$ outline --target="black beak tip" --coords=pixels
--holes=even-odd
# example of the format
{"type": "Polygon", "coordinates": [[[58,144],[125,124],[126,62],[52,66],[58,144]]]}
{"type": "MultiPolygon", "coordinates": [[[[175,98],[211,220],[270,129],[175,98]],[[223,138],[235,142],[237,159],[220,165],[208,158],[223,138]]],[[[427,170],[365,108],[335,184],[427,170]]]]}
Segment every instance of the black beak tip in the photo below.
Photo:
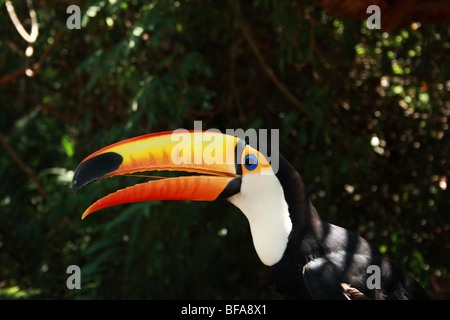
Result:
{"type": "Polygon", "coordinates": [[[73,180],[72,183],[72,191],[75,196],[76,194],[79,189],[77,186],[77,180],[73,180]]]}
{"type": "Polygon", "coordinates": [[[107,152],[86,160],[88,161],[83,162],[76,168],[72,182],[72,190],[75,195],[79,189],[80,189],[86,185],[100,179],[106,175],[118,169],[123,162],[123,158],[120,154],[113,152],[107,152]]]}

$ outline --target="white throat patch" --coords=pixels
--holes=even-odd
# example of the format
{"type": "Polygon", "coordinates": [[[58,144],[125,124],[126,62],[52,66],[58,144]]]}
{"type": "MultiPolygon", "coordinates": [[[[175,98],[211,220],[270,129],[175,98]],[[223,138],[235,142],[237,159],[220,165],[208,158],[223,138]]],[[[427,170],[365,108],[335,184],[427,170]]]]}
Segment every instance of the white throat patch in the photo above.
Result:
{"type": "Polygon", "coordinates": [[[285,200],[282,186],[275,175],[262,175],[249,173],[243,176],[241,186],[240,192],[227,199],[240,209],[248,219],[255,248],[260,260],[266,265],[271,266],[278,262],[282,257],[286,248],[289,235],[292,229],[292,223],[289,215],[288,206],[285,200]]]}

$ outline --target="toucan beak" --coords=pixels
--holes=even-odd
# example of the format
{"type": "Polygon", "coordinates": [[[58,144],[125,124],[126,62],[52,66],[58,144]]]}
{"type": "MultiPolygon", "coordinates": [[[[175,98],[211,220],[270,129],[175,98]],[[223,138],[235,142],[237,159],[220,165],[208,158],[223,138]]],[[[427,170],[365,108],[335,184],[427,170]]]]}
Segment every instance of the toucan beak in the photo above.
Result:
{"type": "Polygon", "coordinates": [[[108,195],[92,204],[82,215],[82,219],[93,212],[111,206],[133,202],[159,200],[192,200],[211,201],[222,198],[227,198],[239,192],[241,183],[239,160],[242,152],[239,147],[243,141],[236,137],[219,133],[206,131],[196,131],[178,130],[176,131],[145,135],[115,143],[92,154],[82,161],[75,171],[72,187],[74,193],[88,184],[97,180],[109,177],[147,171],[180,171],[201,173],[197,175],[167,178],[162,178],[122,189],[108,195]]]}

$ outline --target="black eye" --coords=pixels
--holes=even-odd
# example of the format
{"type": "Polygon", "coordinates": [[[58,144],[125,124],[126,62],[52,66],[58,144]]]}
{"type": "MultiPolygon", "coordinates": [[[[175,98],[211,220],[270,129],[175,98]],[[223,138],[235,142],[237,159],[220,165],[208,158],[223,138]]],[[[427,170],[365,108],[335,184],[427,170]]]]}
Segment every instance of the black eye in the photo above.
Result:
{"type": "Polygon", "coordinates": [[[252,171],[258,166],[258,159],[255,155],[251,154],[250,154],[245,157],[244,163],[247,170],[252,171]]]}

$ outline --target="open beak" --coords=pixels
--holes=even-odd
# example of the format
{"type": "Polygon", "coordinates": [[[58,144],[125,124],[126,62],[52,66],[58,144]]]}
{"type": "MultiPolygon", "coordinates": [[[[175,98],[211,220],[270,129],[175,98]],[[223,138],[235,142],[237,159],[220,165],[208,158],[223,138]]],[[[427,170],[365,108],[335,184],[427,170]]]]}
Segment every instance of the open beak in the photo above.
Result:
{"type": "Polygon", "coordinates": [[[239,160],[243,151],[237,146],[244,142],[237,137],[209,131],[196,131],[179,130],[171,132],[166,132],[146,135],[118,142],[93,153],[81,162],[75,171],[72,187],[74,193],[86,185],[97,180],[118,175],[126,175],[138,172],[159,171],[182,171],[202,174],[196,175],[167,178],[161,178],[119,190],[106,196],[92,204],[82,215],[82,219],[93,212],[108,207],[120,204],[143,201],[162,200],[192,200],[211,201],[222,198],[227,198],[239,192],[241,183],[239,160]]]}

